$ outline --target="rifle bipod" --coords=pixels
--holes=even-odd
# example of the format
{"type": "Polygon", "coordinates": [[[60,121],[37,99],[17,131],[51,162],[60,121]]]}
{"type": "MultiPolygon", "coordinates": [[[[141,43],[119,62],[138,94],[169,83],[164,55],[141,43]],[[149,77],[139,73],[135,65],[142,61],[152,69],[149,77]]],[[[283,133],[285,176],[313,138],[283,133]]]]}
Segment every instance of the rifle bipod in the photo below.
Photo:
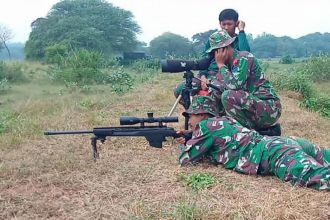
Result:
{"type": "Polygon", "coordinates": [[[95,136],[91,138],[91,142],[93,153],[93,158],[95,163],[96,161],[99,157],[99,153],[97,147],[97,140],[101,140],[100,141],[103,145],[106,139],[105,137],[99,137],[95,136]]]}

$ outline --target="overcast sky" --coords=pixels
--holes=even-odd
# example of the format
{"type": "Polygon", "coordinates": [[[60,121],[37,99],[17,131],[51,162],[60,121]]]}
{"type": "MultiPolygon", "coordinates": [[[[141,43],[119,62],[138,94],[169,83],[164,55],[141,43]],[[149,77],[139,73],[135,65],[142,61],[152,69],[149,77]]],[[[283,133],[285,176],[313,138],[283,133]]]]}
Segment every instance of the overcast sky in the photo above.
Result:
{"type": "MultiPolygon", "coordinates": [[[[218,28],[218,15],[221,10],[227,8],[232,8],[239,11],[240,19],[246,21],[246,32],[251,34],[255,37],[263,32],[270,33],[276,36],[288,36],[295,38],[311,33],[318,32],[324,33],[330,31],[330,0],[222,0],[107,0],[116,6],[130,11],[134,14],[136,22],[142,27],[142,34],[138,36],[139,40],[149,43],[149,41],[165,32],[171,32],[189,38],[194,34],[218,28]]],[[[0,15],[0,23],[6,26],[12,30],[14,35],[12,42],[25,42],[28,38],[29,34],[31,30],[30,25],[32,21],[39,17],[45,17],[53,5],[60,0],[1,0],[0,15]]]]}

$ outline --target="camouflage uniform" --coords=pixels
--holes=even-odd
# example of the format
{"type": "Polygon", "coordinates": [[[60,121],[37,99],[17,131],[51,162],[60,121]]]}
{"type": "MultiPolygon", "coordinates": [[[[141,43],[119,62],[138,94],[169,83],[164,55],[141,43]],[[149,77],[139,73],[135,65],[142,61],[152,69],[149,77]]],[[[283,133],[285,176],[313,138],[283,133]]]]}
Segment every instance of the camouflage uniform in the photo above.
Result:
{"type": "MultiPolygon", "coordinates": [[[[240,173],[252,175],[267,175],[271,174],[275,175],[284,181],[290,181],[293,185],[310,187],[312,188],[330,190],[330,150],[325,148],[317,147],[311,143],[303,139],[298,139],[276,136],[272,137],[259,135],[256,131],[245,128],[234,119],[227,116],[215,117],[200,121],[195,130],[194,129],[192,137],[186,144],[181,146],[181,153],[179,160],[182,165],[194,164],[204,159],[208,159],[211,162],[217,165],[222,164],[225,168],[232,169],[240,173]]],[[[187,111],[188,115],[197,112],[209,111],[208,109],[216,109],[212,107],[205,108],[205,98],[196,97],[193,98],[193,104],[187,111]]],[[[215,110],[211,110],[210,115],[215,110]]]]}
{"type": "MultiPolygon", "coordinates": [[[[235,49],[233,56],[233,60],[231,64],[220,68],[219,72],[212,72],[211,77],[211,83],[216,85],[224,91],[223,93],[216,91],[210,88],[210,93],[217,99],[221,99],[218,102],[222,104],[219,108],[223,108],[228,116],[231,116],[240,122],[245,127],[257,129],[268,127],[276,123],[281,114],[281,103],[279,98],[270,82],[266,79],[257,59],[250,52],[240,52],[235,49]]],[[[215,49],[227,46],[230,44],[230,39],[232,39],[227,32],[220,31],[210,35],[210,41],[211,45],[209,52],[215,49]]]]}
{"type": "MultiPolygon", "coordinates": [[[[236,50],[241,51],[249,51],[250,53],[250,48],[246,35],[244,31],[240,31],[239,33],[235,38],[232,45],[236,50]]],[[[207,77],[209,75],[208,72],[209,70],[212,76],[212,72],[215,72],[219,70],[214,58],[213,58],[210,63],[208,68],[207,71],[201,71],[201,73],[206,73],[207,77]]],[[[182,83],[176,86],[174,90],[174,94],[176,98],[178,97],[181,92],[185,87],[185,82],[182,82],[182,83]]],[[[209,38],[205,45],[205,48],[202,54],[203,57],[206,57],[210,54],[205,51],[208,51],[210,47],[210,43],[209,38]]],[[[199,82],[194,81],[195,84],[199,84],[199,82]]],[[[182,104],[182,100],[180,103],[182,104]]],[[[200,78],[200,73],[199,76],[200,78]]]]}
{"type": "MultiPolygon", "coordinates": [[[[217,91],[209,87],[209,93],[214,99],[217,105],[217,111],[222,115],[227,115],[233,117],[245,127],[252,128],[257,130],[269,127],[277,122],[281,114],[281,102],[272,85],[265,77],[257,59],[250,53],[246,51],[242,52],[235,50],[233,56],[233,60],[231,65],[221,67],[219,71],[210,70],[207,77],[213,85],[215,85],[221,89],[221,91],[217,91]]],[[[210,48],[206,51],[209,53],[216,49],[228,46],[235,42],[235,37],[230,37],[228,33],[224,31],[218,31],[209,36],[210,48]]],[[[193,80],[193,90],[199,90],[200,82],[196,80],[193,80]]],[[[176,98],[184,87],[184,83],[175,89],[176,98]]]]}

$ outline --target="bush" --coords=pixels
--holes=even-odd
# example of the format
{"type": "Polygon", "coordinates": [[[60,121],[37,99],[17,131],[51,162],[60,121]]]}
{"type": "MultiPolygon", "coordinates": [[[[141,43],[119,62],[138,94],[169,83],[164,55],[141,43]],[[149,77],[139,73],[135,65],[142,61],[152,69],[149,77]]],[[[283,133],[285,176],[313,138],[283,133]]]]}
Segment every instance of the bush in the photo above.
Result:
{"type": "MultiPolygon", "coordinates": [[[[326,94],[317,91],[313,84],[312,74],[310,74],[312,69],[314,69],[318,66],[311,66],[311,64],[307,64],[311,61],[309,61],[303,69],[294,71],[291,73],[287,73],[275,74],[271,75],[272,81],[275,87],[279,89],[286,90],[294,91],[302,94],[303,98],[301,105],[302,106],[312,110],[318,112],[323,116],[330,118],[330,97],[326,94]]],[[[317,59],[312,62],[323,62],[317,59]]],[[[326,74],[322,75],[326,77],[326,74]]],[[[321,75],[317,75],[318,77],[321,75]]]]}
{"type": "Polygon", "coordinates": [[[289,55],[284,55],[286,56],[282,56],[279,62],[279,63],[284,64],[291,64],[295,62],[293,58],[289,55]]]}
{"type": "Polygon", "coordinates": [[[328,95],[321,93],[314,93],[314,96],[306,99],[303,101],[301,105],[314,111],[318,112],[323,116],[330,118],[330,98],[328,95]]]}
{"type": "Polygon", "coordinates": [[[46,48],[45,49],[45,58],[47,63],[55,64],[60,65],[63,63],[65,58],[68,57],[69,52],[68,47],[67,45],[61,44],[55,44],[51,46],[49,46],[46,48]]]}
{"type": "Polygon", "coordinates": [[[300,93],[306,98],[310,97],[313,92],[313,88],[312,83],[308,76],[306,75],[302,72],[297,71],[295,72],[289,73],[271,74],[270,77],[273,84],[277,89],[282,90],[287,90],[294,91],[300,93]]]}
{"type": "Polygon", "coordinates": [[[14,123],[15,119],[16,116],[12,113],[7,111],[1,111],[0,114],[0,134],[7,132],[8,129],[10,129],[11,125],[14,123]]]}
{"type": "Polygon", "coordinates": [[[59,64],[51,68],[49,74],[53,80],[70,83],[74,82],[75,83],[80,86],[101,82],[99,81],[106,77],[104,77],[101,69],[104,65],[104,61],[103,57],[100,53],[86,50],[85,49],[81,49],[71,53],[66,59],[58,59],[59,64]]]}
{"type": "Polygon", "coordinates": [[[111,90],[118,94],[126,93],[127,92],[133,88],[133,78],[127,73],[123,71],[123,68],[118,68],[118,69],[114,71],[111,75],[108,76],[106,82],[111,84],[111,90]]]}
{"type": "Polygon", "coordinates": [[[7,79],[5,78],[4,78],[0,80],[0,93],[3,93],[9,89],[10,89],[11,86],[10,85],[7,79]]]}
{"type": "Polygon", "coordinates": [[[310,79],[317,82],[324,81],[329,81],[330,79],[330,57],[327,55],[322,55],[318,57],[314,57],[305,62],[302,68],[302,72],[303,70],[305,74],[309,76],[310,79]]]}
{"type": "Polygon", "coordinates": [[[4,79],[5,79],[10,83],[17,82],[21,82],[26,80],[26,78],[23,73],[21,64],[17,62],[15,62],[8,64],[3,61],[0,61],[0,81],[4,79]]]}
{"type": "Polygon", "coordinates": [[[141,60],[137,60],[132,63],[131,66],[132,69],[137,71],[139,72],[143,72],[153,70],[151,71],[156,71],[160,69],[160,60],[156,59],[149,60],[143,59],[139,59],[141,60]]]}

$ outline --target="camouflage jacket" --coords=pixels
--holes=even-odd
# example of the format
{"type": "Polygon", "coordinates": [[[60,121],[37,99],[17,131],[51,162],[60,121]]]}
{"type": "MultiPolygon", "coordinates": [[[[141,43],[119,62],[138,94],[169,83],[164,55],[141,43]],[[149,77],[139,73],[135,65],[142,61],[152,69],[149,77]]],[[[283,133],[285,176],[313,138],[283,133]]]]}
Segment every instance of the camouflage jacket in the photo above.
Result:
{"type": "Polygon", "coordinates": [[[223,86],[227,89],[234,90],[243,90],[248,92],[252,94],[256,97],[263,100],[273,99],[274,100],[280,100],[274,89],[271,83],[266,79],[264,74],[258,61],[251,53],[247,52],[240,52],[236,50],[234,52],[234,57],[233,61],[231,65],[224,66],[217,72],[213,72],[209,78],[214,81],[210,83],[223,86]]]}
{"type": "Polygon", "coordinates": [[[181,165],[195,164],[201,160],[206,159],[210,160],[213,164],[223,164],[225,168],[232,169],[239,172],[247,174],[257,174],[258,169],[261,162],[262,156],[266,144],[265,139],[269,138],[259,135],[255,130],[250,130],[242,126],[234,119],[230,117],[225,116],[223,117],[215,117],[204,120],[199,123],[194,131],[191,139],[187,141],[186,145],[181,145],[181,152],[179,159],[181,165]]]}

